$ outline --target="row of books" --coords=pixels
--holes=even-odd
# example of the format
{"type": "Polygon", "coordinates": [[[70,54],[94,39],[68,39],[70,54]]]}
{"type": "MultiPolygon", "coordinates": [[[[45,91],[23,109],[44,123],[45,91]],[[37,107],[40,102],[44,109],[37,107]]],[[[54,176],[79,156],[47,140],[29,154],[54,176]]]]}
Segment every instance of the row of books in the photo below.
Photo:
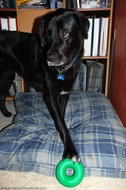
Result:
{"type": "Polygon", "coordinates": [[[78,76],[75,82],[74,86],[74,90],[80,91],[93,92],[103,92],[104,94],[104,64],[100,62],[95,61],[91,61],[87,60],[84,65],[82,62],[81,67],[81,68],[78,76]]]}
{"type": "MultiPolygon", "coordinates": [[[[104,64],[100,62],[94,61],[90,61],[88,59],[84,65],[82,62],[80,72],[75,82],[74,86],[74,90],[88,92],[103,92],[104,94],[104,64]]],[[[15,96],[18,93],[22,92],[22,78],[16,74],[15,80],[14,80],[12,85],[10,89],[9,88],[9,93],[11,96],[15,96]]],[[[34,88],[30,87],[29,86],[29,90],[32,92],[36,91],[35,90],[34,88]]]]}
{"type": "MultiPolygon", "coordinates": [[[[104,64],[100,62],[94,61],[90,61],[88,59],[84,65],[82,62],[80,72],[75,82],[74,86],[74,90],[80,91],[93,92],[103,92],[104,94],[104,64]]],[[[22,78],[16,74],[15,80],[14,80],[12,85],[10,89],[9,88],[9,93],[11,96],[15,96],[18,93],[22,92],[22,78]]],[[[36,90],[33,88],[29,87],[29,89],[32,93],[33,92],[36,90]]]]}
{"type": "MultiPolygon", "coordinates": [[[[104,94],[104,64],[100,62],[95,61],[91,61],[87,60],[84,65],[82,62],[80,72],[75,82],[74,86],[74,90],[80,91],[93,92],[103,92],[104,94]]],[[[15,96],[18,93],[22,92],[22,78],[16,74],[15,80],[14,80],[12,85],[10,89],[9,88],[9,93],[11,96],[15,96]]],[[[35,90],[34,88],[30,87],[27,88],[32,92],[36,91],[35,90]]]]}
{"type": "Polygon", "coordinates": [[[50,8],[63,8],[63,0],[50,0],[50,8]]]}
{"type": "Polygon", "coordinates": [[[86,61],[87,65],[87,76],[86,91],[89,92],[103,92],[104,94],[104,64],[100,62],[94,61],[88,61],[90,60],[86,61]]]}
{"type": "Polygon", "coordinates": [[[17,29],[17,21],[16,17],[12,17],[8,16],[9,17],[0,17],[0,30],[5,30],[16,31],[17,29]]]}
{"type": "Polygon", "coordinates": [[[63,0],[18,0],[18,7],[21,8],[30,8],[37,9],[41,8],[39,9],[46,8],[63,8],[63,0]]]}
{"type": "Polygon", "coordinates": [[[16,0],[0,0],[0,8],[16,8],[16,0]]]}
{"type": "Polygon", "coordinates": [[[72,8],[76,9],[85,8],[101,8],[105,7],[107,8],[111,6],[111,0],[68,0],[66,2],[67,4],[67,8],[72,8]]]}
{"type": "Polygon", "coordinates": [[[92,17],[94,18],[89,18],[90,26],[88,34],[88,39],[84,41],[84,56],[107,56],[107,52],[108,38],[109,22],[109,17],[102,17],[98,18],[92,17]]]}

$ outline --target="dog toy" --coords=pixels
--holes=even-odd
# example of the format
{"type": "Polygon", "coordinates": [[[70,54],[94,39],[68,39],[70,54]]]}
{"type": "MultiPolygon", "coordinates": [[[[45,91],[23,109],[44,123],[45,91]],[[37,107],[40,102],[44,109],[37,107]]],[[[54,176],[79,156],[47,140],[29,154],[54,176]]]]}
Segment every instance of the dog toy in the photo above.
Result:
{"type": "Polygon", "coordinates": [[[79,185],[77,184],[81,184],[80,183],[84,177],[84,168],[82,164],[82,163],[77,162],[73,162],[71,159],[67,158],[65,159],[60,161],[57,166],[56,169],[56,177],[59,182],[64,186],[69,187],[73,187],[79,185]],[[72,175],[67,175],[67,171],[68,169],[72,169],[73,171],[72,175]]]}

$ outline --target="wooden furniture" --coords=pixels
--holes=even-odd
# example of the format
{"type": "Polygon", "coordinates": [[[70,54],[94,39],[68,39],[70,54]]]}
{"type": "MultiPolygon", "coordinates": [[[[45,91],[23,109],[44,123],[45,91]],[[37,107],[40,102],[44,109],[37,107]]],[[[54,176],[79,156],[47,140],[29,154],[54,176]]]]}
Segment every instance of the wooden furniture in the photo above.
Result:
{"type": "Polygon", "coordinates": [[[113,48],[113,61],[110,85],[110,90],[109,97],[112,103],[124,126],[126,127],[126,52],[125,54],[126,48],[126,33],[125,35],[126,27],[126,13],[125,9],[126,5],[126,1],[116,1],[115,4],[114,15],[113,34],[113,39],[114,43],[113,48]]]}
{"type": "MultiPolygon", "coordinates": [[[[109,8],[88,8],[78,9],[78,11],[83,11],[86,16],[97,15],[98,17],[103,16],[108,16],[110,17],[109,22],[108,41],[108,43],[107,56],[88,57],[84,57],[81,59],[95,60],[99,61],[105,64],[105,82],[104,86],[105,86],[104,92],[107,97],[108,95],[108,91],[109,77],[110,59],[111,40],[112,27],[112,23],[113,9],[114,0],[111,0],[111,7],[109,8]]],[[[28,32],[34,32],[34,33],[38,31],[38,27],[34,28],[34,23],[36,19],[36,22],[38,18],[52,11],[54,11],[54,9],[27,9],[25,8],[19,9],[17,5],[17,7],[16,10],[2,10],[2,12],[6,12],[9,13],[12,11],[16,12],[18,24],[18,29],[19,31],[28,32]]],[[[63,7],[66,8],[66,0],[63,0],[63,7]]],[[[1,8],[0,10],[0,16],[1,14],[1,8]]],[[[40,24],[36,25],[37,26],[40,24]]]]}

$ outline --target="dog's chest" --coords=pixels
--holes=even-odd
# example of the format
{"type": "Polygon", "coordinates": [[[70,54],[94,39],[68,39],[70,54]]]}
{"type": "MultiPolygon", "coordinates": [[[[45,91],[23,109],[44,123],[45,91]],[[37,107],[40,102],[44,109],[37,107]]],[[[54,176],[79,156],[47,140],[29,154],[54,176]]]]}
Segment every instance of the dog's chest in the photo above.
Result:
{"type": "Polygon", "coordinates": [[[64,91],[64,90],[60,92],[60,95],[65,95],[70,93],[70,91],[64,91]]]}

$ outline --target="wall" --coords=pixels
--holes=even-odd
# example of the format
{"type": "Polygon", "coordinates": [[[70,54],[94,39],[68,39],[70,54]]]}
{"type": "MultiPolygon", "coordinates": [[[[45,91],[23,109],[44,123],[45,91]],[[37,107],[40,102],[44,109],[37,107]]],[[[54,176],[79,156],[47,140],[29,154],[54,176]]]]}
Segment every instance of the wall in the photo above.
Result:
{"type": "Polygon", "coordinates": [[[113,105],[123,124],[126,128],[126,0],[115,0],[114,15],[114,30],[116,33],[115,37],[114,52],[112,69],[110,85],[110,97],[109,97],[113,105]]]}

